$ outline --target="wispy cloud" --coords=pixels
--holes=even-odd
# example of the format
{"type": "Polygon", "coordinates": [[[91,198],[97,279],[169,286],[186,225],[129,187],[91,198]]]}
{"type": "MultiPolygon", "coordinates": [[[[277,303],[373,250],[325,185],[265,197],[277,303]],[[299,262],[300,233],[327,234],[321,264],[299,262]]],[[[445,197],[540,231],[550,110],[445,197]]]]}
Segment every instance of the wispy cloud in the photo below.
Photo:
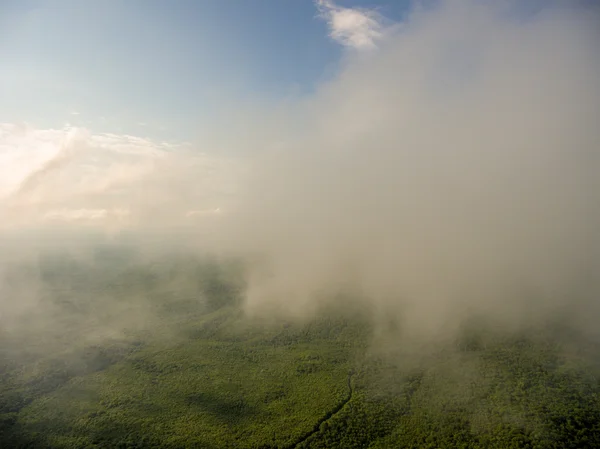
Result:
{"type": "Polygon", "coordinates": [[[121,219],[125,218],[131,213],[126,209],[116,209],[112,210],[102,209],[90,209],[82,208],[80,209],[59,209],[50,211],[45,214],[43,218],[45,220],[82,221],[104,220],[111,217],[121,219]]]}
{"type": "Polygon", "coordinates": [[[205,211],[217,211],[223,197],[228,197],[235,188],[237,161],[195,151],[190,144],[178,144],[159,142],[133,136],[114,134],[93,134],[83,129],[73,128],[43,130],[24,125],[0,123],[0,216],[1,228],[28,225],[38,225],[44,222],[61,222],[120,225],[183,219],[187,216],[203,216],[205,211]]]}
{"type": "Polygon", "coordinates": [[[376,42],[383,37],[385,29],[384,18],[380,13],[373,9],[361,8],[349,8],[340,6],[330,0],[316,0],[315,3],[319,13],[319,17],[326,21],[330,30],[329,34],[332,39],[345,46],[354,48],[359,50],[372,49],[376,47],[376,42]]]}

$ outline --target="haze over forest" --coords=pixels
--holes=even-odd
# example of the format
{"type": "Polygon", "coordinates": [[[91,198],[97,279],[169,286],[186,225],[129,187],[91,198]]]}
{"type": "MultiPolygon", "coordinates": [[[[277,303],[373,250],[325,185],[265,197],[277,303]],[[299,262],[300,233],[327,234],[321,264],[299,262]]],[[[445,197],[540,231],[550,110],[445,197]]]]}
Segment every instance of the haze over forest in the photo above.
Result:
{"type": "Polygon", "coordinates": [[[317,0],[313,18],[326,26],[327,38],[346,48],[332,69],[309,92],[276,99],[233,92],[219,99],[220,110],[191,142],[175,143],[79,126],[46,129],[23,123],[0,123],[0,445],[8,447],[473,447],[600,447],[600,417],[600,198],[600,14],[594,2],[531,1],[532,13],[513,1],[456,1],[414,2],[397,21],[385,16],[386,9],[317,0]]]}

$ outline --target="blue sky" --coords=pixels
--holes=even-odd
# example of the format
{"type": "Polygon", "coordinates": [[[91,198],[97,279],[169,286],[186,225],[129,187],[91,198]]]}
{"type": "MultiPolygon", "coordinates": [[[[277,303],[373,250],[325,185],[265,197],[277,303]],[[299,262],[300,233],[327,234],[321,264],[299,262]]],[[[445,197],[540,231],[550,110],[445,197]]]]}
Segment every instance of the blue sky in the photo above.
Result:
{"type": "Polygon", "coordinates": [[[318,83],[335,73],[337,62],[353,43],[340,41],[345,37],[332,38],[332,25],[318,13],[344,10],[364,12],[373,9],[391,21],[399,21],[409,8],[409,1],[379,2],[341,0],[337,5],[327,1],[235,0],[143,0],[88,2],[73,0],[2,0],[0,8],[0,122],[27,122],[39,127],[55,127],[70,123],[100,132],[124,133],[180,140],[194,137],[195,129],[209,122],[223,101],[230,98],[270,101],[311,92],[318,83]]]}

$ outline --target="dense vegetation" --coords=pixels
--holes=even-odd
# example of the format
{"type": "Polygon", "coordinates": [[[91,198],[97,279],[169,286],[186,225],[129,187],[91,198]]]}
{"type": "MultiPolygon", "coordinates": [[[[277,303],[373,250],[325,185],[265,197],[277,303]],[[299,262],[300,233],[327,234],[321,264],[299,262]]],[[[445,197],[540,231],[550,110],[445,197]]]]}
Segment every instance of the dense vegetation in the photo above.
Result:
{"type": "Polygon", "coordinates": [[[272,320],[246,317],[239,303],[242,278],[239,265],[175,257],[161,263],[142,264],[132,255],[104,251],[85,263],[58,255],[42,259],[35,269],[23,264],[4,271],[5,294],[17,297],[34,278],[44,293],[35,311],[27,310],[27,327],[3,325],[0,330],[0,448],[140,448],[144,447],[255,448],[439,448],[600,448],[600,386],[598,382],[598,346],[567,327],[555,323],[518,333],[487,332],[484,326],[468,326],[453,340],[419,355],[384,350],[372,337],[372,322],[351,307],[328,309],[310,320],[272,320]]]}

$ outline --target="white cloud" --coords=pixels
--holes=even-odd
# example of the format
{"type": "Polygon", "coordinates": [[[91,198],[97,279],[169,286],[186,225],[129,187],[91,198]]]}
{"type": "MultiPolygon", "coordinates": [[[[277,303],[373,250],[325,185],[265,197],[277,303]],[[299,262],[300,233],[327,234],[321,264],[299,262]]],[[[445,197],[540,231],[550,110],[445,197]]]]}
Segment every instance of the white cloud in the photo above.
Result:
{"type": "Polygon", "coordinates": [[[186,212],[185,216],[188,218],[199,216],[203,217],[206,216],[212,216],[217,215],[221,213],[221,210],[218,206],[217,208],[205,210],[190,210],[186,212]]]}
{"type": "Polygon", "coordinates": [[[44,215],[44,220],[62,220],[66,221],[83,220],[96,220],[105,219],[109,217],[124,218],[130,215],[130,211],[123,209],[116,209],[112,210],[102,209],[87,209],[84,208],[80,209],[72,209],[54,210],[50,211],[44,215]]]}
{"type": "Polygon", "coordinates": [[[194,212],[188,216],[204,216],[199,211],[215,211],[236,189],[237,161],[195,151],[190,144],[177,144],[154,141],[129,135],[107,134],[92,134],[85,130],[74,128],[42,130],[26,125],[0,123],[0,228],[12,228],[27,225],[40,225],[46,222],[59,223],[109,225],[161,224],[170,221],[184,220],[189,210],[194,212]]]}
{"type": "Polygon", "coordinates": [[[315,3],[319,12],[319,17],[327,21],[330,31],[330,37],[334,40],[345,46],[351,47],[360,50],[371,49],[376,47],[376,42],[383,37],[385,29],[383,16],[373,9],[359,8],[348,8],[340,6],[330,0],[316,0],[315,3]]]}

